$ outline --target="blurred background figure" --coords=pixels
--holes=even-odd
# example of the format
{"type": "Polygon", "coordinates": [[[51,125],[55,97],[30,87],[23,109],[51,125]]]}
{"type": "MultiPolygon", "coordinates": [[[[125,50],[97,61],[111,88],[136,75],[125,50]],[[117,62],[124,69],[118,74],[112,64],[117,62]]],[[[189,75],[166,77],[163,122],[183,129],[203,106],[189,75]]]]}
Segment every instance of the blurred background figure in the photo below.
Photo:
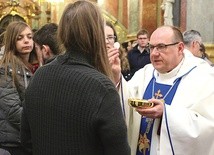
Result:
{"type": "Polygon", "coordinates": [[[204,45],[202,41],[202,38],[200,32],[199,32],[195,30],[188,30],[184,32],[183,35],[185,48],[189,50],[193,55],[199,58],[201,58],[205,60],[207,62],[212,66],[213,66],[213,64],[209,59],[207,53],[206,55],[206,50],[204,45]]]}
{"type": "Polygon", "coordinates": [[[213,67],[214,65],[209,59],[209,58],[206,52],[206,49],[203,43],[202,42],[200,46],[201,58],[203,59],[207,62],[213,67]]]}
{"type": "Polygon", "coordinates": [[[133,76],[136,71],[142,68],[146,65],[150,63],[151,63],[150,58],[150,51],[148,47],[149,39],[149,34],[147,30],[143,29],[137,33],[137,45],[133,47],[133,49],[128,52],[128,59],[130,67],[130,71],[131,77],[129,79],[133,76]]]}
{"type": "Polygon", "coordinates": [[[202,54],[200,50],[202,42],[202,40],[200,32],[199,32],[195,30],[188,30],[184,32],[183,31],[184,44],[185,48],[189,50],[193,55],[199,58],[203,57],[202,56],[202,54]]]}
{"type": "Polygon", "coordinates": [[[3,56],[0,62],[0,111],[1,115],[0,116],[0,148],[7,150],[10,154],[15,155],[27,155],[27,153],[21,144],[20,133],[21,114],[22,110],[22,104],[24,97],[25,89],[27,88],[29,80],[32,75],[32,66],[29,62],[29,57],[31,52],[33,48],[33,39],[32,41],[33,34],[31,29],[26,23],[22,22],[11,22],[8,26],[5,32],[4,37],[4,44],[5,48],[3,56]]]}
{"type": "Polygon", "coordinates": [[[193,55],[200,58],[202,57],[202,53],[200,51],[201,46],[202,42],[202,38],[200,32],[199,32],[195,30],[187,30],[189,31],[185,31],[183,34],[185,48],[189,50],[193,55]]]}
{"type": "Polygon", "coordinates": [[[132,50],[134,46],[138,45],[137,44],[137,41],[135,40],[129,40],[124,42],[123,41],[122,46],[125,50],[128,55],[128,52],[132,50]]]}

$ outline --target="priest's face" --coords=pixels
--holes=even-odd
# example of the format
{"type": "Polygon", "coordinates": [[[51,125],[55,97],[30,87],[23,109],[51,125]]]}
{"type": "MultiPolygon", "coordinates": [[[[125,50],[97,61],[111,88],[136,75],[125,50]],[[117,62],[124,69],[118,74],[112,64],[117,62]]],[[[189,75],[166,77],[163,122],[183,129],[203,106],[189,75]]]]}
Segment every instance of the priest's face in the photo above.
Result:
{"type": "Polygon", "coordinates": [[[172,29],[169,27],[161,27],[154,31],[150,39],[150,50],[151,54],[150,55],[151,62],[156,70],[161,73],[165,73],[169,72],[173,69],[179,64],[183,57],[183,53],[184,45],[182,42],[173,41],[175,40],[172,29]]]}

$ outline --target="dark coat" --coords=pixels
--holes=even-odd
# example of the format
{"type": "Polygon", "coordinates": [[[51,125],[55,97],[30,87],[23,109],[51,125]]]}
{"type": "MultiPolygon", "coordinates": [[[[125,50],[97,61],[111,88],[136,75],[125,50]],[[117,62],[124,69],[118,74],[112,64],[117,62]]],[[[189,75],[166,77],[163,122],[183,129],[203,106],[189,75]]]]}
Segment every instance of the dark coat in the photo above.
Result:
{"type": "Polygon", "coordinates": [[[130,71],[131,77],[135,74],[135,72],[142,68],[146,65],[150,63],[151,63],[150,58],[150,53],[149,48],[145,48],[143,52],[141,53],[138,48],[138,45],[136,45],[133,49],[128,52],[128,55],[127,55],[130,67],[130,71]]]}
{"type": "Polygon", "coordinates": [[[5,77],[5,70],[4,68],[0,68],[0,146],[15,147],[20,146],[20,129],[22,106],[22,102],[24,98],[25,87],[27,87],[27,84],[32,74],[28,71],[26,69],[24,73],[23,69],[18,69],[17,73],[17,77],[19,82],[19,85],[15,86],[12,79],[11,72],[12,71],[9,66],[9,71],[7,76],[7,80],[5,77]],[[24,76],[25,78],[27,80],[24,80],[24,76]]]}

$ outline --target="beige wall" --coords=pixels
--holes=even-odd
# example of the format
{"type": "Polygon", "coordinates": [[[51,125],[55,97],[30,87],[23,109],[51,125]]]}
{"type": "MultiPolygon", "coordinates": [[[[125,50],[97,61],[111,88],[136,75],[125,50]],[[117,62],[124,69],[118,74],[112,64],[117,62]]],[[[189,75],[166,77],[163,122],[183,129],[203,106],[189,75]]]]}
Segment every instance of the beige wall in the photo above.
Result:
{"type": "Polygon", "coordinates": [[[202,36],[203,41],[205,44],[206,49],[206,53],[207,53],[212,62],[214,62],[214,10],[213,8],[214,4],[214,0],[187,0],[186,17],[186,30],[194,29],[200,32],[202,36]]]}
{"type": "Polygon", "coordinates": [[[187,27],[185,27],[189,30],[190,29],[194,29],[200,32],[202,36],[204,42],[208,44],[214,44],[214,0],[187,0],[187,27]]]}

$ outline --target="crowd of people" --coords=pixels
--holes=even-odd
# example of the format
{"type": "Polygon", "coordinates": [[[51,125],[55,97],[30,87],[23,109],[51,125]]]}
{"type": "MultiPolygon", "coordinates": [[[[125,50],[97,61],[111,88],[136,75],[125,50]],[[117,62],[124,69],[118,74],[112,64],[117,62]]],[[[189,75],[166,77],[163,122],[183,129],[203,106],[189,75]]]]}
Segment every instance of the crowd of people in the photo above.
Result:
{"type": "Polygon", "coordinates": [[[207,57],[201,35],[197,30],[188,30],[182,33],[178,28],[168,25],[160,26],[150,35],[146,29],[140,29],[136,36],[137,44],[131,50],[125,51],[118,43],[118,36],[113,24],[104,20],[100,8],[94,3],[83,0],[79,0],[66,6],[59,23],[49,23],[34,31],[28,24],[22,21],[12,21],[1,34],[0,81],[0,155],[63,155],[67,154],[84,155],[163,155],[170,155],[185,154],[189,155],[214,154],[214,142],[212,136],[214,132],[214,118],[213,114],[214,104],[214,73],[213,64],[207,57]],[[128,102],[130,100],[142,106],[131,107],[128,102]],[[144,107],[142,102],[152,103],[150,107],[144,107]]]}

